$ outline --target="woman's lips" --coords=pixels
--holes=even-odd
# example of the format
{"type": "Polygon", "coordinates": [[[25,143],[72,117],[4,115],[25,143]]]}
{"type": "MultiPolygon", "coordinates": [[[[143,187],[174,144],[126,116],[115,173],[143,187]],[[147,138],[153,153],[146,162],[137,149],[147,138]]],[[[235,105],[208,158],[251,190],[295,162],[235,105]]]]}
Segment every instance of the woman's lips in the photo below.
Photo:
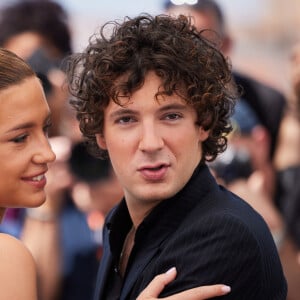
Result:
{"type": "Polygon", "coordinates": [[[47,182],[45,175],[46,174],[41,174],[41,175],[30,177],[23,178],[23,182],[24,181],[31,185],[35,187],[35,188],[42,189],[44,188],[47,182]]]}

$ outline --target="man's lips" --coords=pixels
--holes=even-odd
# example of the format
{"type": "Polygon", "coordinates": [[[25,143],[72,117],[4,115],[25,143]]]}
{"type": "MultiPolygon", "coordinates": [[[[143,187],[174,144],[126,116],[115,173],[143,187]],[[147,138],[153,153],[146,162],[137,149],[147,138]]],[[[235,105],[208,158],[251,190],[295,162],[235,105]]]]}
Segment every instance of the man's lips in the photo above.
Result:
{"type": "Polygon", "coordinates": [[[152,181],[157,181],[162,180],[165,176],[170,165],[168,164],[164,164],[165,163],[161,164],[151,165],[144,166],[138,169],[139,173],[140,172],[144,179],[152,181]]]}

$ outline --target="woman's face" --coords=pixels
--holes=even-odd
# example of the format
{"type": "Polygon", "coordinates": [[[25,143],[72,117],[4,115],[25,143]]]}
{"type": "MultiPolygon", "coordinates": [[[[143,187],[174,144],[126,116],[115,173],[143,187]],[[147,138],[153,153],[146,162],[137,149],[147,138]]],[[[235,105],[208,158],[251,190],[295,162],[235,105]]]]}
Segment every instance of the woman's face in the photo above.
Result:
{"type": "Polygon", "coordinates": [[[42,204],[46,198],[44,189],[46,184],[46,179],[45,174],[48,169],[47,164],[55,160],[55,155],[50,147],[48,140],[47,133],[50,123],[50,112],[39,79],[33,76],[26,79],[21,83],[10,87],[0,91],[0,207],[34,207],[42,204]]]}

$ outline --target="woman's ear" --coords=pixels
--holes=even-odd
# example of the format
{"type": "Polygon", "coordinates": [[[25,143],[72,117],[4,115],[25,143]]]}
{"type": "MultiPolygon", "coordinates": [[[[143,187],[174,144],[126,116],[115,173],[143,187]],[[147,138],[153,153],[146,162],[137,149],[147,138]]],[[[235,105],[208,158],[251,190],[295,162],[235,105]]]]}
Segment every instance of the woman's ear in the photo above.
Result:
{"type": "Polygon", "coordinates": [[[102,135],[104,134],[96,134],[95,137],[96,135],[96,140],[98,145],[101,149],[106,150],[107,148],[104,136],[102,135]]]}

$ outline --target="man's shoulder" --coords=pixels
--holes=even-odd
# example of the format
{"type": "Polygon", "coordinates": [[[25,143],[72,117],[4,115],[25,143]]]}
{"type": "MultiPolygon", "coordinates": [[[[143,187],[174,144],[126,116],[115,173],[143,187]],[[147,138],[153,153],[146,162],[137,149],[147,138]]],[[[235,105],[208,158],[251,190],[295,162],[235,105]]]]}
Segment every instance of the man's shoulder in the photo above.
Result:
{"type": "Polygon", "coordinates": [[[206,198],[199,202],[199,203],[191,213],[190,218],[196,221],[192,224],[196,226],[200,226],[200,224],[211,224],[207,226],[220,226],[220,229],[223,228],[223,224],[232,228],[232,230],[237,232],[242,229],[255,237],[255,239],[265,239],[266,236],[271,236],[268,226],[260,214],[250,205],[243,199],[221,186],[220,186],[218,190],[214,190],[212,193],[208,194],[206,198]]]}

